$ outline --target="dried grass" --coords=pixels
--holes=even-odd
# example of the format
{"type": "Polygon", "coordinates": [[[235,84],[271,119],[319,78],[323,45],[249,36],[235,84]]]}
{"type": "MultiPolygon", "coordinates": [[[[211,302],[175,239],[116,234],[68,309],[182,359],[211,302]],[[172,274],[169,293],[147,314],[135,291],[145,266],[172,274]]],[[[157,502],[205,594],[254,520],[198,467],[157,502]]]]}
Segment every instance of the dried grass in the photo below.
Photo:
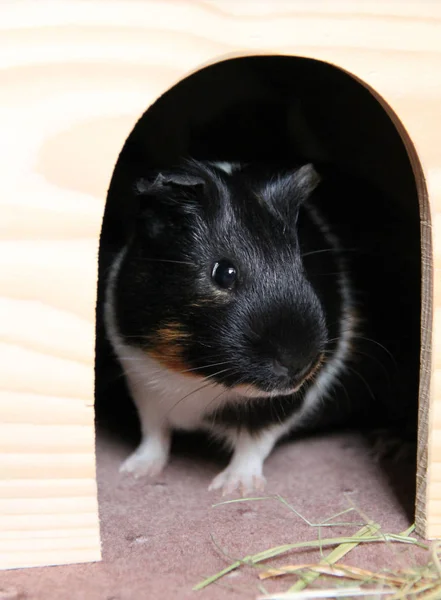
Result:
{"type": "MultiPolygon", "coordinates": [[[[414,526],[399,534],[383,532],[381,526],[368,518],[360,509],[353,505],[347,509],[319,523],[313,523],[304,517],[281,496],[273,496],[230,500],[220,505],[274,499],[280,502],[310,526],[318,531],[318,539],[277,546],[238,560],[233,560],[226,568],[197,584],[193,589],[201,590],[219,581],[226,575],[245,566],[256,567],[256,583],[275,578],[282,584],[287,577],[297,576],[297,581],[289,587],[275,593],[267,593],[261,584],[262,595],[257,596],[257,600],[300,600],[328,598],[387,598],[391,600],[441,600],[441,542],[426,544],[413,535],[414,526]],[[342,560],[348,553],[361,544],[384,544],[394,553],[393,545],[404,544],[422,548],[426,553],[424,565],[394,570],[384,569],[378,572],[345,564],[342,560]],[[322,559],[316,563],[290,563],[280,566],[271,566],[270,561],[298,550],[319,548],[322,559]],[[336,527],[360,525],[360,523],[336,521],[336,519],[354,511],[360,516],[362,527],[352,536],[321,538],[323,528],[331,529],[336,527]],[[332,551],[325,555],[324,550],[332,547],[332,551]]],[[[225,554],[213,540],[220,551],[225,554]]]]}

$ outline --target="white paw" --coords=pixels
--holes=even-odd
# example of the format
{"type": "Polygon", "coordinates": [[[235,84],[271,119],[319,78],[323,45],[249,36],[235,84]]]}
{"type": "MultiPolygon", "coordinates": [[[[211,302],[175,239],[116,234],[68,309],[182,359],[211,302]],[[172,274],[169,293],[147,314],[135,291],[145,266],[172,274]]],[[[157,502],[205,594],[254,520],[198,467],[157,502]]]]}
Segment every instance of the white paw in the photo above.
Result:
{"type": "Polygon", "coordinates": [[[133,475],[135,478],[146,477],[155,477],[160,474],[166,465],[168,460],[168,456],[167,452],[157,447],[153,447],[148,444],[141,444],[136,451],[125,460],[119,469],[120,473],[125,473],[133,475]]]}
{"type": "Polygon", "coordinates": [[[230,465],[216,476],[212,481],[208,489],[211,491],[222,489],[222,495],[225,496],[239,490],[243,497],[249,495],[255,492],[263,492],[265,488],[266,482],[265,478],[262,473],[262,465],[257,465],[252,468],[248,465],[243,469],[230,465]]]}

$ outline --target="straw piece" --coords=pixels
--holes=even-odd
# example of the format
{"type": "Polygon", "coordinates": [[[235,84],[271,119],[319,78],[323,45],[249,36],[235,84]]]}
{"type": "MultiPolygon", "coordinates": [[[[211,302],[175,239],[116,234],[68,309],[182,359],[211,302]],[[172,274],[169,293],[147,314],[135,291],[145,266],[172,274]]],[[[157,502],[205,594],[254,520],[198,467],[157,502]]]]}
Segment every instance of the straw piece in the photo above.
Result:
{"type": "Polygon", "coordinates": [[[387,541],[408,544],[425,547],[422,543],[421,545],[416,538],[394,534],[384,534],[380,536],[373,536],[365,537],[359,536],[336,538],[327,538],[320,540],[316,540],[278,546],[251,556],[246,556],[244,559],[236,561],[216,574],[207,578],[195,586],[193,590],[200,590],[219,579],[225,575],[238,568],[243,564],[254,565],[260,562],[276,557],[293,550],[311,548],[322,548],[341,544],[374,543],[387,541]]]}
{"type": "MultiPolygon", "coordinates": [[[[342,558],[360,544],[359,540],[358,542],[346,543],[341,544],[336,548],[326,557],[320,561],[319,565],[332,565],[342,558]]],[[[304,578],[298,581],[292,586],[287,591],[292,592],[299,591],[305,588],[319,577],[320,573],[311,571],[306,574],[304,578]]],[[[356,538],[363,538],[371,536],[380,530],[380,527],[377,523],[365,526],[356,533],[353,537],[356,538]]]]}
{"type": "Polygon", "coordinates": [[[259,574],[259,578],[263,580],[265,579],[277,577],[289,574],[294,574],[303,570],[308,570],[316,572],[320,574],[325,575],[365,581],[369,579],[373,580],[377,579],[381,582],[389,582],[393,584],[403,585],[409,582],[404,576],[390,575],[383,573],[378,573],[360,568],[338,563],[331,565],[307,563],[308,564],[288,565],[269,569],[259,574]]]}

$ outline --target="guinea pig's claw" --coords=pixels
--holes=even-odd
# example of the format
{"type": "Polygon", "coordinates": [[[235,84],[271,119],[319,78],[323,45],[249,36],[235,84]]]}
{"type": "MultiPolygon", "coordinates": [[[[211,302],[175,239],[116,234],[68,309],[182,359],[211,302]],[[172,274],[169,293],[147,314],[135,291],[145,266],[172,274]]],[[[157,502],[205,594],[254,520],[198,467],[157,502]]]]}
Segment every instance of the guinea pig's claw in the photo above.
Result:
{"type": "Polygon", "coordinates": [[[144,477],[153,478],[159,475],[164,468],[167,462],[167,454],[160,452],[152,452],[152,450],[146,446],[141,446],[125,460],[120,467],[119,472],[123,474],[130,474],[136,479],[144,477]]]}
{"type": "Polygon", "coordinates": [[[260,492],[265,492],[266,482],[265,476],[262,475],[258,476],[254,476],[253,478],[254,490],[260,492]]]}
{"type": "Polygon", "coordinates": [[[222,496],[227,496],[232,494],[237,491],[244,497],[256,492],[264,492],[266,481],[262,473],[238,472],[228,467],[215,477],[208,488],[210,491],[222,489],[222,496]]]}

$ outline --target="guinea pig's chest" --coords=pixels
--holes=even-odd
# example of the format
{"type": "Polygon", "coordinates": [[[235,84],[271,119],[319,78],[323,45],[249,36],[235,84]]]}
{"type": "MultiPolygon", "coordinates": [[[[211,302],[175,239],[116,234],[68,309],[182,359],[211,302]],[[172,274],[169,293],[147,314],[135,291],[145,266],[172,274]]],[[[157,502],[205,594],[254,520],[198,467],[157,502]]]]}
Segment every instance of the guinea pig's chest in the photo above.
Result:
{"type": "Polygon", "coordinates": [[[190,374],[181,374],[165,368],[156,360],[138,348],[125,346],[121,361],[126,370],[130,370],[132,385],[138,386],[151,396],[151,402],[157,403],[160,414],[164,416],[170,426],[176,429],[191,430],[202,428],[207,428],[208,422],[203,418],[208,414],[215,412],[218,407],[231,399],[233,392],[218,384],[209,382],[203,378],[194,376],[190,374]]]}

